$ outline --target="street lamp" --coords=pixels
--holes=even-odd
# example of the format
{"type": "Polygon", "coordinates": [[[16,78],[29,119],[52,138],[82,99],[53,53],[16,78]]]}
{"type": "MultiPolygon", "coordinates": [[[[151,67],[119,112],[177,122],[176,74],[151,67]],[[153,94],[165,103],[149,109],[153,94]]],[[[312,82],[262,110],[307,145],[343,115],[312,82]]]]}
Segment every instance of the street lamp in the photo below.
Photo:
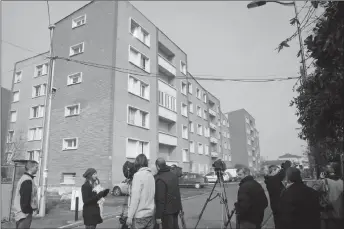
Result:
{"type": "MultiPolygon", "coordinates": [[[[291,2],[272,1],[262,1],[257,0],[250,2],[247,6],[248,9],[259,7],[264,5],[269,2],[277,3],[281,5],[288,6],[294,6],[295,13],[295,17],[298,21],[298,16],[297,7],[295,1],[291,2]]],[[[302,43],[301,29],[299,23],[295,23],[297,24],[297,30],[299,41],[300,48],[301,52],[301,56],[302,68],[303,68],[301,72],[301,84],[305,78],[306,78],[307,74],[306,64],[304,50],[302,43]]]]}

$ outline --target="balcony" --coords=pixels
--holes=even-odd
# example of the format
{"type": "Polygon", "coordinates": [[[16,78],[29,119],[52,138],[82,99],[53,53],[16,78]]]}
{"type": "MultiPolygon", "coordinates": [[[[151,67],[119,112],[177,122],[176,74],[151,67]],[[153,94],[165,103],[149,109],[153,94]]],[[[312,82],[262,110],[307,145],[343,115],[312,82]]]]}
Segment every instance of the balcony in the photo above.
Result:
{"type": "Polygon", "coordinates": [[[218,140],[214,137],[210,137],[210,142],[214,144],[217,144],[218,142],[218,140]]]}
{"type": "Polygon", "coordinates": [[[158,60],[159,70],[161,71],[167,75],[177,76],[176,75],[176,69],[169,61],[165,59],[162,55],[158,54],[158,60]]]}
{"type": "Polygon", "coordinates": [[[214,151],[212,152],[211,153],[211,157],[213,158],[217,158],[218,157],[218,153],[214,151]]]}
{"type": "Polygon", "coordinates": [[[216,117],[216,113],[213,109],[209,108],[209,114],[214,117],[216,117]]]}
{"type": "Polygon", "coordinates": [[[216,130],[217,128],[217,126],[215,124],[211,123],[209,125],[211,129],[216,130]]]}
{"type": "Polygon", "coordinates": [[[159,117],[160,117],[165,120],[169,122],[176,122],[177,120],[177,113],[174,112],[166,108],[161,106],[160,104],[158,110],[159,117]]]}
{"type": "Polygon", "coordinates": [[[159,144],[161,144],[169,146],[177,146],[177,137],[166,133],[160,132],[159,133],[159,144]]]}

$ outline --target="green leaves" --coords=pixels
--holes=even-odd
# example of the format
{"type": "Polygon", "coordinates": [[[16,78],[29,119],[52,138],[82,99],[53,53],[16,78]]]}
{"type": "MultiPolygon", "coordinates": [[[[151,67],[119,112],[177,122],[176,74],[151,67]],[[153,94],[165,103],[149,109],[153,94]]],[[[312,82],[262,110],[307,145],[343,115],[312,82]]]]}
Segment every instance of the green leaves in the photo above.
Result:
{"type": "Polygon", "coordinates": [[[278,51],[279,52],[285,47],[290,47],[287,42],[289,41],[286,40],[282,42],[281,42],[277,48],[276,48],[278,51]]]}
{"type": "Polygon", "coordinates": [[[299,20],[295,17],[296,18],[292,18],[290,21],[290,24],[293,25],[295,25],[297,23],[299,26],[300,24],[299,20]]]}

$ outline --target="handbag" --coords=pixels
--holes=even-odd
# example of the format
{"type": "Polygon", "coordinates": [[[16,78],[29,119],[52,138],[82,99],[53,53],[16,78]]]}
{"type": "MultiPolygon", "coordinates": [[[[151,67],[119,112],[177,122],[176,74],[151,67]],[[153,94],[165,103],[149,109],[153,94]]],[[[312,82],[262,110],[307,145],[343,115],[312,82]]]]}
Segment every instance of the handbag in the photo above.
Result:
{"type": "Polygon", "coordinates": [[[325,178],[324,191],[321,193],[320,198],[320,205],[322,209],[322,211],[326,212],[332,210],[333,208],[333,207],[330,201],[329,196],[329,189],[328,182],[327,178],[325,178]]]}

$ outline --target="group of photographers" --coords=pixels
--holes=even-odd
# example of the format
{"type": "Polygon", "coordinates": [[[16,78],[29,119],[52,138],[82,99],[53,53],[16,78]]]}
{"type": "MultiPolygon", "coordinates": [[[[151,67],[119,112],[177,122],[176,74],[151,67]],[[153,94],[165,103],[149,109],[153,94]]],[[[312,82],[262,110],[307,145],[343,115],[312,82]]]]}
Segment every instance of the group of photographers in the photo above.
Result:
{"type": "MultiPolygon", "coordinates": [[[[149,229],[160,228],[167,229],[169,228],[178,229],[178,215],[182,209],[180,192],[178,182],[178,177],[175,173],[171,172],[170,168],[162,158],[158,158],[156,161],[157,174],[153,175],[154,172],[148,166],[148,159],[143,153],[136,157],[133,167],[129,168],[130,163],[126,163],[123,168],[129,171],[129,192],[127,217],[123,215],[120,219],[123,228],[144,229],[149,229]]],[[[82,195],[84,203],[83,212],[84,223],[87,229],[95,229],[97,225],[103,222],[101,215],[100,200],[109,193],[109,189],[104,189],[98,192],[94,192],[94,188],[97,180],[97,173],[95,169],[91,168],[85,172],[84,176],[86,179],[85,183],[82,187],[82,195]]]]}
{"type": "MultiPolygon", "coordinates": [[[[300,170],[292,166],[291,161],[287,161],[280,167],[272,165],[266,168],[265,177],[264,177],[266,186],[270,199],[270,206],[273,214],[275,229],[344,229],[343,210],[343,181],[340,177],[340,168],[339,164],[331,163],[326,167],[321,175],[321,179],[315,181],[311,187],[307,186],[302,179],[300,170]]],[[[243,168],[238,170],[238,176],[242,179],[239,185],[238,196],[238,200],[235,205],[237,213],[237,221],[241,229],[257,229],[263,226],[264,211],[269,204],[262,186],[251,177],[248,169],[243,168]]]]}

